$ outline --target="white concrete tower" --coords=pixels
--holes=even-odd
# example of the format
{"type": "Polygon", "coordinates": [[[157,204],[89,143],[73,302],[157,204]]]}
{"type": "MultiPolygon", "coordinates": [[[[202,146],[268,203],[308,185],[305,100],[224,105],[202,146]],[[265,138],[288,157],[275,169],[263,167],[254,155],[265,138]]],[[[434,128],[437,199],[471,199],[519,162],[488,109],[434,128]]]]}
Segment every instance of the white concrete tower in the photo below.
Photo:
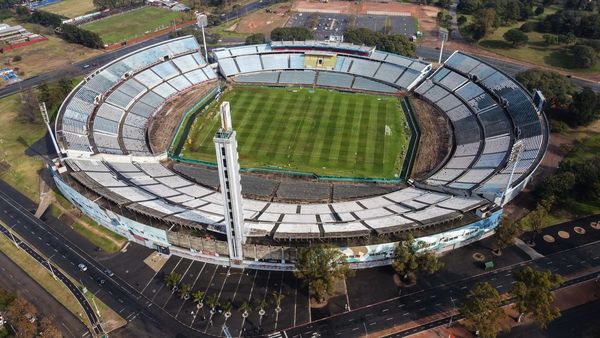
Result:
{"type": "Polygon", "coordinates": [[[237,148],[236,132],[232,128],[230,109],[229,102],[223,102],[220,107],[221,127],[214,136],[214,140],[217,158],[221,190],[224,204],[225,218],[229,256],[234,263],[240,262],[243,258],[243,246],[246,237],[242,204],[241,186],[239,168],[239,158],[237,148]]]}

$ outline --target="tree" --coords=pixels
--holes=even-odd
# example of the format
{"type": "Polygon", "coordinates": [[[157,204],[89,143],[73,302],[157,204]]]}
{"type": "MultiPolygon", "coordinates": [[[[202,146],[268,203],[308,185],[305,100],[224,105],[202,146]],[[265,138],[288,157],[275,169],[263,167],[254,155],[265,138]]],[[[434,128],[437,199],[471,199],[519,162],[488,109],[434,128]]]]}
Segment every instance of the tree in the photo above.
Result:
{"type": "Polygon", "coordinates": [[[416,274],[419,272],[430,274],[434,273],[443,267],[443,264],[433,252],[423,250],[425,243],[420,241],[415,241],[413,235],[409,234],[406,240],[399,242],[395,250],[395,256],[392,262],[392,266],[394,269],[402,279],[410,281],[412,284],[416,279],[416,274]]]}
{"type": "Polygon", "coordinates": [[[542,6],[540,6],[536,8],[534,12],[536,16],[538,16],[544,13],[544,7],[542,6]]]}
{"type": "Polygon", "coordinates": [[[171,272],[170,274],[165,277],[165,283],[167,287],[173,291],[175,291],[178,285],[181,280],[181,275],[175,272],[171,272]]]}
{"type": "Polygon", "coordinates": [[[180,293],[180,297],[182,300],[186,300],[189,299],[191,290],[191,285],[187,284],[183,284],[180,289],[179,291],[180,293]]]}
{"type": "Polygon", "coordinates": [[[572,101],[572,96],[575,92],[575,88],[569,79],[562,75],[555,72],[538,69],[530,69],[516,75],[516,79],[530,91],[537,89],[541,90],[550,105],[556,107],[568,105],[572,101]]]}
{"type": "Polygon", "coordinates": [[[79,44],[91,48],[100,48],[104,46],[104,44],[99,34],[98,33],[86,30],[74,25],[66,24],[61,25],[62,31],[62,36],[66,41],[79,44]]]}
{"type": "Polygon", "coordinates": [[[231,315],[232,305],[231,301],[224,301],[221,306],[222,311],[225,318],[229,318],[231,315]]]}
{"type": "Polygon", "coordinates": [[[465,301],[462,305],[460,311],[464,315],[466,322],[466,327],[470,330],[478,332],[480,337],[487,338],[492,338],[496,337],[496,333],[500,330],[500,323],[507,317],[502,307],[502,299],[498,291],[489,282],[479,282],[469,292],[465,301]]]}
{"type": "Polygon", "coordinates": [[[295,267],[294,275],[308,285],[310,294],[319,302],[323,302],[334,290],[336,282],[349,276],[352,272],[349,267],[344,255],[338,248],[328,245],[317,245],[310,247],[304,247],[299,249],[295,267]]]}
{"type": "Polygon", "coordinates": [[[596,51],[592,47],[584,45],[575,45],[572,49],[573,58],[574,62],[578,67],[583,68],[590,68],[596,65],[598,57],[596,51]]]}
{"type": "Polygon", "coordinates": [[[532,232],[531,243],[533,243],[535,239],[536,235],[540,233],[547,220],[548,215],[548,211],[545,207],[538,203],[535,209],[527,215],[526,222],[532,232]]]}
{"type": "Polygon", "coordinates": [[[500,252],[505,248],[513,244],[514,238],[518,235],[521,230],[520,224],[511,219],[504,219],[501,223],[497,228],[494,237],[493,241],[493,245],[496,250],[500,252]]]}
{"type": "Polygon", "coordinates": [[[256,33],[248,36],[245,41],[245,44],[247,45],[262,44],[266,42],[264,34],[260,33],[256,33]]]}
{"type": "Polygon", "coordinates": [[[313,33],[305,27],[282,27],[276,28],[271,32],[271,40],[276,41],[290,41],[295,40],[300,41],[313,39],[314,37],[313,33]]]}
{"type": "Polygon", "coordinates": [[[20,338],[29,338],[34,336],[37,331],[37,324],[30,319],[35,317],[37,314],[37,309],[30,303],[22,297],[16,297],[8,306],[6,310],[6,315],[15,330],[15,337],[20,338]]]}
{"type": "Polygon", "coordinates": [[[467,22],[467,18],[463,15],[460,15],[462,16],[459,16],[457,20],[457,24],[462,26],[463,25],[467,22]]]}
{"type": "Polygon", "coordinates": [[[600,96],[594,92],[591,88],[586,87],[574,95],[570,110],[573,114],[573,121],[578,125],[586,125],[600,118],[600,96]]]}
{"type": "Polygon", "coordinates": [[[458,5],[457,7],[457,11],[461,13],[468,14],[472,14],[474,13],[481,8],[483,4],[481,0],[461,0],[458,5]]]}
{"type": "Polygon", "coordinates": [[[532,32],[534,28],[534,25],[530,22],[524,22],[519,28],[521,31],[526,33],[528,32],[532,32]]]}
{"type": "Polygon", "coordinates": [[[275,291],[272,293],[273,299],[273,301],[276,306],[275,310],[276,312],[280,312],[281,310],[281,304],[282,300],[286,297],[280,292],[275,291]]]}
{"type": "Polygon", "coordinates": [[[262,319],[263,317],[266,313],[267,301],[263,298],[259,300],[256,306],[256,309],[259,315],[259,327],[262,323],[262,319]]]}
{"type": "Polygon", "coordinates": [[[38,98],[40,102],[45,102],[48,108],[50,109],[53,105],[52,98],[48,84],[44,81],[42,81],[37,87],[38,98]]]}
{"type": "Polygon", "coordinates": [[[193,291],[192,296],[193,302],[199,304],[203,302],[203,297],[204,299],[205,292],[201,291],[202,290],[198,290],[194,292],[193,291]]]}
{"type": "Polygon", "coordinates": [[[40,115],[38,98],[35,92],[32,88],[28,88],[20,94],[21,102],[20,109],[19,107],[20,112],[18,116],[19,120],[25,123],[36,123],[41,115],[40,115]]]}
{"type": "Polygon", "coordinates": [[[519,29],[511,29],[509,30],[503,34],[503,38],[509,42],[511,42],[513,47],[518,48],[516,47],[520,47],[524,45],[528,42],[528,37],[524,32],[519,29]]]}
{"type": "Polygon", "coordinates": [[[72,80],[73,79],[61,78],[58,82],[58,87],[59,93],[61,98],[65,98],[71,91],[73,87],[72,80]]]}
{"type": "Polygon", "coordinates": [[[402,55],[409,56],[415,55],[416,48],[414,43],[409,40],[406,36],[399,34],[391,34],[387,35],[380,32],[376,32],[366,28],[349,29],[344,35],[344,41],[359,45],[374,46],[379,50],[402,55]]]}
{"type": "Polygon", "coordinates": [[[243,319],[244,318],[247,318],[248,316],[252,311],[252,306],[251,306],[249,301],[244,300],[240,306],[239,305],[239,310],[242,314],[243,319]]]}
{"type": "Polygon", "coordinates": [[[41,319],[39,327],[39,335],[44,337],[45,338],[61,338],[63,337],[63,333],[54,325],[54,317],[52,316],[46,316],[41,319]]]}
{"type": "Polygon", "coordinates": [[[214,313],[219,305],[219,299],[218,301],[219,296],[216,294],[212,294],[207,298],[206,303],[210,308],[211,309],[211,313],[214,313]]]}
{"type": "Polygon", "coordinates": [[[513,275],[515,282],[510,290],[510,294],[515,297],[515,308],[520,313],[519,322],[523,316],[532,315],[541,329],[546,328],[547,324],[561,315],[559,308],[553,305],[554,297],[552,290],[557,287],[562,283],[562,277],[549,271],[539,271],[533,270],[530,266],[526,266],[513,275]]]}

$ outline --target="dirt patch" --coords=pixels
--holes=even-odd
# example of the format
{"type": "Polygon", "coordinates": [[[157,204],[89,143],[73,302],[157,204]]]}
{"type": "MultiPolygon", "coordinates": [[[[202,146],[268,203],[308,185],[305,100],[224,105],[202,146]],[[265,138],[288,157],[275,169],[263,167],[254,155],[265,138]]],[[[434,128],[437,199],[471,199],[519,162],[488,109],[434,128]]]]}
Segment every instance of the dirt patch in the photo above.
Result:
{"type": "Polygon", "coordinates": [[[266,36],[270,36],[272,30],[279,27],[284,27],[290,17],[289,13],[292,7],[288,4],[279,4],[266,9],[257,11],[245,16],[240,20],[235,29],[236,32],[241,33],[262,33],[266,36]]]}
{"type": "Polygon", "coordinates": [[[0,161],[0,175],[9,169],[10,169],[10,164],[8,162],[4,161],[0,161]]]}
{"type": "Polygon", "coordinates": [[[166,103],[158,113],[150,120],[148,129],[149,141],[151,149],[154,154],[159,154],[167,151],[185,113],[196,103],[206,96],[207,92],[214,87],[214,81],[193,87],[185,93],[177,95],[175,98],[166,103]]]}
{"type": "Polygon", "coordinates": [[[451,150],[451,142],[450,127],[447,120],[429,104],[422,100],[413,97],[410,101],[413,107],[421,132],[421,136],[417,155],[411,176],[415,179],[419,180],[424,178],[444,160],[451,150]]]}

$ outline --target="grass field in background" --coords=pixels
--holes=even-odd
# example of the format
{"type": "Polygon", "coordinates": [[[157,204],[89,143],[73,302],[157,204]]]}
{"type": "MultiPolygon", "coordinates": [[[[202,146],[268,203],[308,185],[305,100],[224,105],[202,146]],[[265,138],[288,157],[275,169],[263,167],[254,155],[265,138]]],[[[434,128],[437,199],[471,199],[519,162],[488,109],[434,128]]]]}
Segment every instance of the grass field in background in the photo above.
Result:
{"type": "Polygon", "coordinates": [[[96,11],[96,9],[93,3],[93,0],[61,0],[63,1],[47,6],[43,7],[42,10],[61,15],[71,18],[77,17],[88,13],[96,11]]]}
{"type": "Polygon", "coordinates": [[[183,14],[166,9],[154,7],[144,7],[134,10],[112,16],[83,25],[82,28],[98,33],[105,44],[109,44],[123,41],[143,35],[147,32],[152,32],[157,29],[169,27],[174,21],[179,22],[183,14]]]}
{"type": "MultiPolygon", "coordinates": [[[[288,88],[274,88],[239,86],[223,95],[222,100],[230,101],[234,128],[237,134],[241,166],[247,168],[266,168],[308,172],[322,175],[385,178],[394,178],[400,171],[410,136],[410,132],[398,98],[390,96],[340,92],[322,89],[288,88]]],[[[215,162],[213,137],[219,126],[218,103],[213,103],[206,112],[196,117],[188,135],[181,155],[186,158],[215,162]]]]}

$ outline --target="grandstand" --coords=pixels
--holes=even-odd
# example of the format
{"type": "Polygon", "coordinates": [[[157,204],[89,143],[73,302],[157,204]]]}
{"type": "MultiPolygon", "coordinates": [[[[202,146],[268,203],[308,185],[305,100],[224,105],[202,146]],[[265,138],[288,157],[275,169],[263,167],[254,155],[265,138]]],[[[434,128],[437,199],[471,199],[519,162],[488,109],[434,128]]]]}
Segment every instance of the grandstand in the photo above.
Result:
{"type": "Polygon", "coordinates": [[[268,44],[217,49],[213,51],[214,64],[209,64],[200,53],[200,47],[193,37],[182,37],[144,48],[110,63],[90,74],[73,90],[60,108],[55,127],[60,149],[66,156],[63,165],[52,169],[56,184],[66,197],[97,222],[143,245],[202,258],[219,256],[226,265],[227,247],[223,242],[224,208],[220,192],[180,176],[169,168],[167,154],[154,154],[148,144],[147,123],[169,102],[200,85],[219,86],[219,81],[268,85],[329,87],[343,90],[392,94],[413,93],[429,102],[451,121],[454,137],[452,152],[438,170],[424,180],[376,196],[323,203],[289,203],[244,199],[244,218],[249,240],[244,247],[245,265],[260,267],[260,262],[281,263],[293,261],[296,248],[317,239],[344,247],[355,244],[367,249],[364,256],[347,258],[358,267],[388,264],[396,241],[408,232],[412,232],[432,250],[442,252],[490,235],[497,224],[502,211],[501,206],[523,189],[542,159],[547,143],[547,125],[543,114],[535,108],[530,94],[514,80],[487,64],[458,51],[431,75],[431,65],[418,60],[349,44],[310,41],[298,42],[275,42],[268,44]],[[514,149],[519,149],[518,156],[510,156],[514,149]]]}

